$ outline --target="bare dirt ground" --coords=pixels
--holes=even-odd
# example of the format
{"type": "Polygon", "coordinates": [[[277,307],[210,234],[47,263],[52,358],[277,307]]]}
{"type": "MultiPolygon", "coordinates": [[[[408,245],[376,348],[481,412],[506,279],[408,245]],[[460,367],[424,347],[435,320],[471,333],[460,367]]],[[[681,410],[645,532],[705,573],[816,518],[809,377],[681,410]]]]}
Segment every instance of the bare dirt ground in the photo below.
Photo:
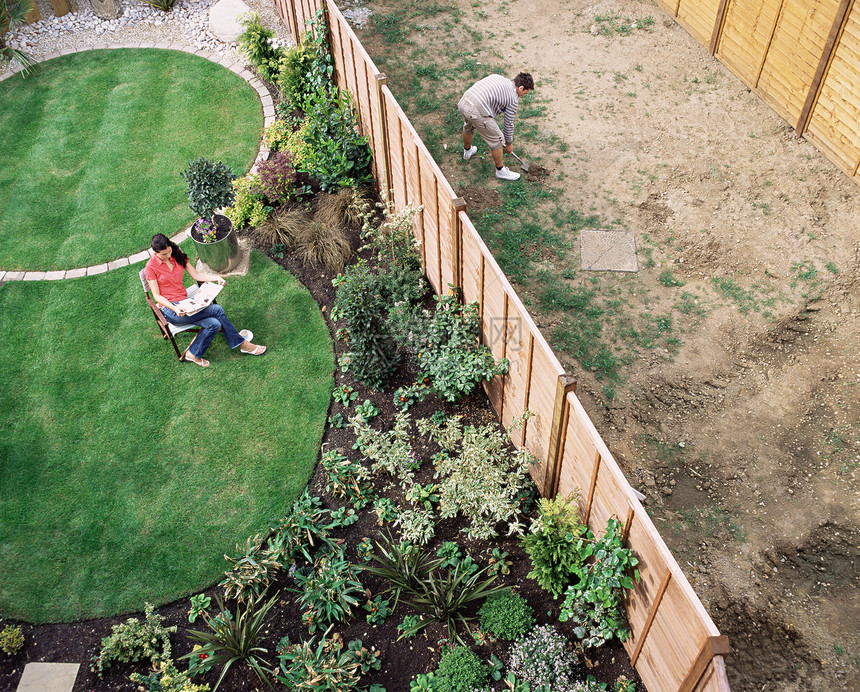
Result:
{"type": "MultiPolygon", "coordinates": [[[[484,36],[480,49],[509,66],[510,77],[524,69],[534,74],[546,112],[537,122],[544,136],[561,138],[569,154],[554,159],[538,142],[517,146],[520,155],[539,159],[563,188],[566,203],[636,234],[640,262],[639,285],[652,304],[671,304],[682,290],[692,297],[698,320],[684,332],[677,355],[649,352],[630,363],[613,399],[606,400],[599,381],[568,355],[558,354],[579,379],[579,395],[633,484],[647,494],[646,506],[717,624],[731,638],[733,652],[727,661],[733,690],[860,690],[860,514],[857,469],[860,458],[860,295],[860,243],[856,218],[860,190],[655,4],[612,0],[512,0],[496,5],[456,0],[464,23],[484,36]],[[682,289],[659,279],[667,268],[682,289]]],[[[454,185],[463,173],[457,129],[444,139],[448,154],[440,163],[454,185]]],[[[460,189],[472,208],[498,203],[493,180],[489,190],[460,189]]],[[[543,329],[557,326],[559,317],[534,310],[543,329]]],[[[385,13],[385,3],[367,6],[385,13]]]]}

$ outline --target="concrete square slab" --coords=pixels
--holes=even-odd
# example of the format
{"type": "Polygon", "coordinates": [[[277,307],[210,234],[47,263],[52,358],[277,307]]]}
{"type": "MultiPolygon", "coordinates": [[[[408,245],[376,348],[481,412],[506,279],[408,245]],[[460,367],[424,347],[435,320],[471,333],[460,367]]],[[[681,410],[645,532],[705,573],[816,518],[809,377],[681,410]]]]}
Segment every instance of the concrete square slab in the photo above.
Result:
{"type": "Polygon", "coordinates": [[[55,663],[33,662],[25,665],[24,671],[16,692],[72,692],[80,664],[74,663],[55,663]]]}
{"type": "Polygon", "coordinates": [[[582,230],[580,234],[581,254],[581,270],[593,271],[638,272],[638,260],[636,253],[635,235],[631,232],[625,231],[599,230],[582,230]]]}
{"type": "Polygon", "coordinates": [[[87,268],[75,268],[66,272],[66,279],[80,278],[86,276],[87,272],[87,268]]]}
{"type": "Polygon", "coordinates": [[[57,270],[55,271],[47,271],[45,274],[45,280],[60,280],[66,277],[66,270],[57,270]]]}

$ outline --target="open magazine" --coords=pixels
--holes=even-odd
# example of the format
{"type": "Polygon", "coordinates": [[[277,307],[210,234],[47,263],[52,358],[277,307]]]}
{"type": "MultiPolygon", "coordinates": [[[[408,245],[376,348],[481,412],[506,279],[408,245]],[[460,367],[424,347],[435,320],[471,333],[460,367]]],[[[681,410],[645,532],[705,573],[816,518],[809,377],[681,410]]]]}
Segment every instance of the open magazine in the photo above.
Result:
{"type": "Polygon", "coordinates": [[[192,315],[204,309],[212,303],[223,288],[220,284],[212,282],[207,282],[202,284],[194,294],[190,297],[177,303],[174,307],[174,311],[179,311],[183,312],[187,315],[192,315]]]}

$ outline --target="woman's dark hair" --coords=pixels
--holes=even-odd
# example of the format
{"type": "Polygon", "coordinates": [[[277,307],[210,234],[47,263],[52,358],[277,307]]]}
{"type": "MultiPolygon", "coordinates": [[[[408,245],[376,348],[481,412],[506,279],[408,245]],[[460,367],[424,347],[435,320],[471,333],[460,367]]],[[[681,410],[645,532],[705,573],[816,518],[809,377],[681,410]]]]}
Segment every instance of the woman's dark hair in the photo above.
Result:
{"type": "Polygon", "coordinates": [[[154,252],[159,253],[168,247],[172,247],[172,256],[180,266],[185,267],[188,261],[188,256],[180,248],[177,244],[170,241],[168,237],[160,233],[153,236],[151,240],[151,246],[154,252]]]}

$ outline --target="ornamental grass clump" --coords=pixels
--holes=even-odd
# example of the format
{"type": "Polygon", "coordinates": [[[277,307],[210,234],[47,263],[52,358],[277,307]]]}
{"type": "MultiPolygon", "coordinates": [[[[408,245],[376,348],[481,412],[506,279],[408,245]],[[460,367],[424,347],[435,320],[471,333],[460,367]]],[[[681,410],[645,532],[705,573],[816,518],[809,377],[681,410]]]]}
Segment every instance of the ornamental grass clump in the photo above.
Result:
{"type": "Polygon", "coordinates": [[[519,678],[530,682],[532,690],[550,690],[554,692],[578,692],[576,676],[581,669],[579,661],[568,640],[550,625],[536,627],[528,634],[513,645],[509,658],[509,670],[519,678]]]}
{"type": "Polygon", "coordinates": [[[297,227],[296,231],[295,244],[299,258],[306,264],[323,266],[333,271],[341,271],[353,252],[352,246],[346,229],[339,226],[332,227],[318,221],[314,220],[307,224],[297,227]]]}

